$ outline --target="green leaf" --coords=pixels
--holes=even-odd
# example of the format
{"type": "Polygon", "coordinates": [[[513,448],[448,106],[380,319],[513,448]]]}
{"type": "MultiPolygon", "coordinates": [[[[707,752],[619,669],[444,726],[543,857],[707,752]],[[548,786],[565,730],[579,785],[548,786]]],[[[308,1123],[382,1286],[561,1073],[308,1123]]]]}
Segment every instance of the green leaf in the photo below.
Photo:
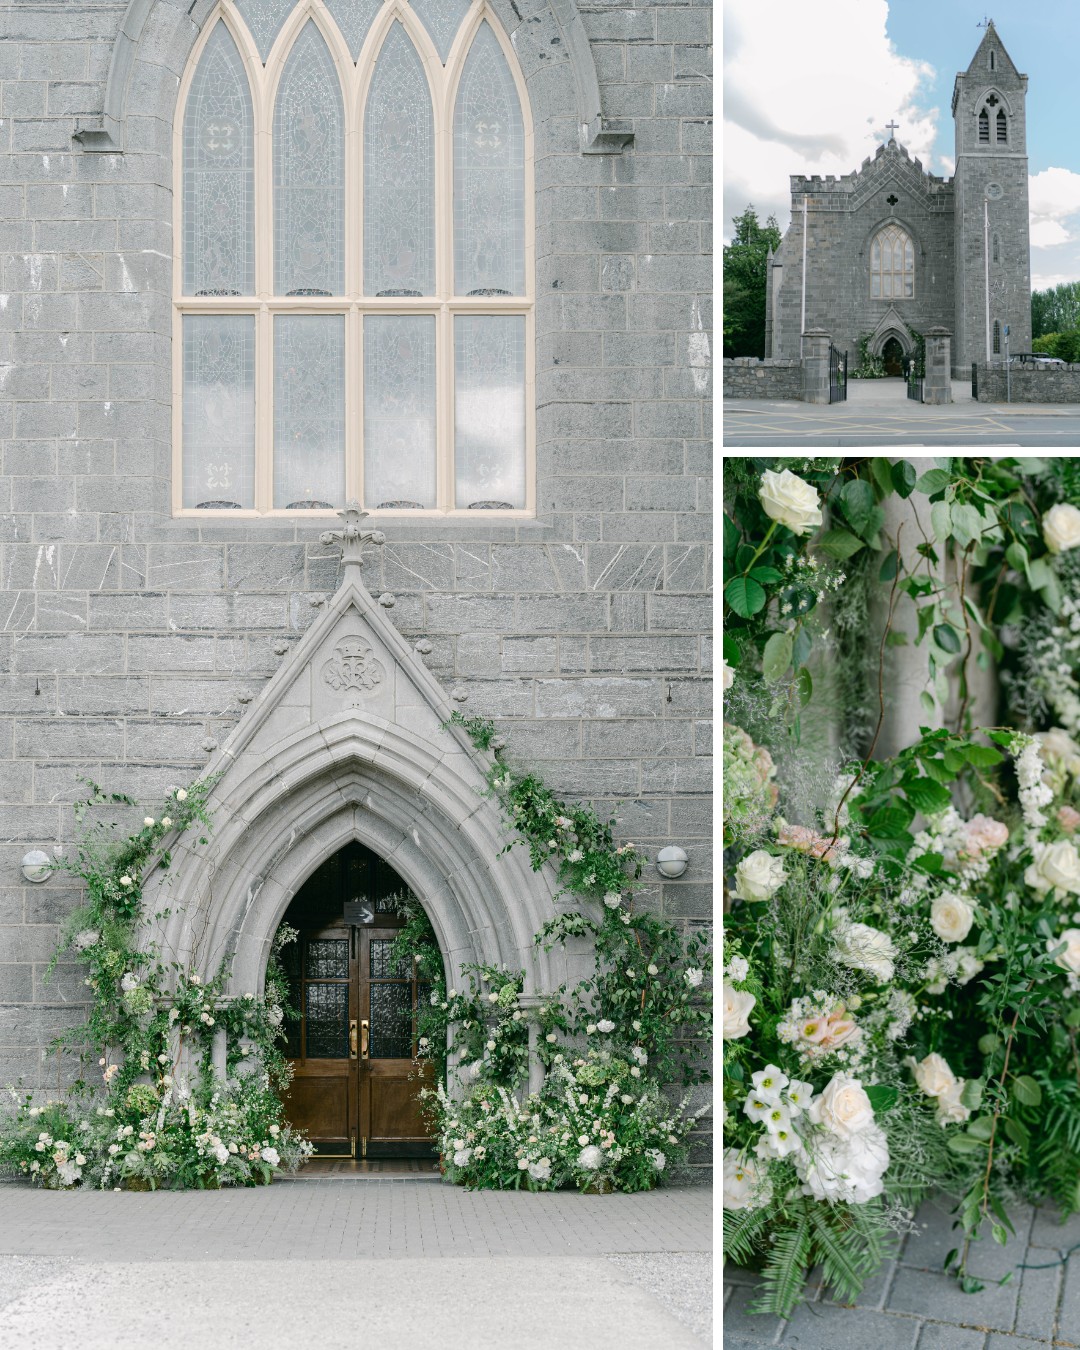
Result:
{"type": "Polygon", "coordinates": [[[1023,1075],[1013,1080],[1012,1091],[1018,1102],[1026,1106],[1038,1106],[1042,1100],[1042,1089],[1036,1080],[1028,1075],[1023,1075]]]}
{"type": "Polygon", "coordinates": [[[934,626],[933,631],[934,640],[942,650],[951,654],[959,653],[961,646],[960,639],[955,629],[949,624],[942,623],[934,626]]]}
{"type": "Polygon", "coordinates": [[[1005,1228],[999,1224],[994,1224],[991,1231],[993,1239],[1004,1247],[1007,1243],[1007,1234],[1005,1228]]]}
{"type": "Polygon", "coordinates": [[[1047,561],[1043,558],[1039,558],[1030,562],[1027,572],[1028,581],[1032,589],[1039,590],[1048,584],[1052,578],[1053,574],[1047,561]]]}
{"type": "Polygon", "coordinates": [[[801,705],[805,707],[811,701],[813,692],[813,684],[810,672],[805,666],[799,669],[796,679],[801,705]]]}
{"type": "Polygon", "coordinates": [[[723,656],[728,665],[734,668],[738,666],[741,660],[741,649],[737,641],[729,634],[723,633],[723,656]]]}
{"type": "Polygon", "coordinates": [[[926,815],[933,815],[947,808],[951,803],[951,796],[946,788],[930,778],[921,778],[910,781],[905,780],[902,784],[907,800],[914,809],[926,815]]]}
{"type": "Polygon", "coordinates": [[[881,566],[878,579],[882,583],[890,582],[896,577],[898,568],[898,551],[894,549],[888,553],[881,566]]]}
{"type": "Polygon", "coordinates": [[[749,576],[763,585],[773,585],[783,580],[783,574],[777,569],[770,566],[760,565],[750,569],[749,576]]]}
{"type": "Polygon", "coordinates": [[[886,645],[891,647],[908,646],[908,637],[906,633],[898,631],[890,631],[886,636],[886,645]]]}
{"type": "Polygon", "coordinates": [[[1010,566],[1017,571],[1027,571],[1029,564],[1029,556],[1026,548],[1020,541],[1012,541],[1005,551],[1005,557],[1010,566]]]}
{"type": "Polygon", "coordinates": [[[817,547],[830,556],[840,560],[845,560],[852,556],[864,547],[863,541],[848,531],[841,528],[834,528],[824,532],[817,538],[817,547]]]}
{"type": "Polygon", "coordinates": [[[992,1117],[983,1116],[971,1121],[966,1132],[973,1138],[982,1142],[989,1142],[994,1129],[992,1117]]]}
{"type": "Polygon", "coordinates": [[[845,484],[840,493],[840,504],[846,518],[857,535],[865,536],[875,505],[874,491],[871,484],[861,479],[852,479],[845,484]]]}
{"type": "Polygon", "coordinates": [[[792,658],[792,664],[797,668],[805,665],[809,657],[812,647],[812,636],[805,625],[800,625],[795,634],[792,658]]]}
{"type": "Polygon", "coordinates": [[[725,560],[732,559],[741,539],[741,530],[728,515],[723,513],[723,556],[725,560]]]}
{"type": "Polygon", "coordinates": [[[791,664],[793,649],[793,639],[791,634],[786,632],[776,632],[770,636],[764,648],[762,660],[764,679],[769,683],[775,683],[780,680],[791,664]]]}
{"type": "Polygon", "coordinates": [[[895,1104],[899,1097],[899,1092],[897,1088],[882,1084],[868,1086],[865,1090],[876,1115],[881,1112],[889,1110],[895,1104]]]}
{"type": "Polygon", "coordinates": [[[952,531],[952,517],[950,505],[946,502],[940,501],[934,503],[931,507],[931,523],[934,535],[939,543],[945,542],[949,537],[952,531]]]}
{"type": "Polygon", "coordinates": [[[1002,1123],[1005,1134],[1015,1143],[1025,1149],[1030,1143],[1030,1133],[1021,1122],[1010,1117],[1003,1117],[1002,1123]]]}
{"type": "Polygon", "coordinates": [[[935,712],[936,706],[933,697],[925,690],[920,693],[920,704],[928,716],[933,716],[935,712]]]}
{"type": "Polygon", "coordinates": [[[975,767],[982,768],[990,767],[1002,762],[1004,757],[992,747],[973,744],[964,748],[963,753],[968,762],[975,767]]]}
{"type": "Polygon", "coordinates": [[[916,470],[907,460],[900,460],[892,466],[891,475],[894,488],[902,499],[907,499],[916,486],[917,480],[916,470]]]}
{"type": "Polygon", "coordinates": [[[947,1142],[947,1147],[952,1151],[958,1154],[970,1154],[981,1151],[984,1146],[981,1142],[965,1134],[955,1134],[950,1136],[947,1142]]]}
{"type": "Polygon", "coordinates": [[[867,827],[870,834],[881,839],[897,839],[906,834],[911,818],[911,813],[895,807],[887,807],[875,812],[868,822],[867,827]]]}
{"type": "Polygon", "coordinates": [[[1063,598],[1059,581],[1055,574],[1051,573],[1047,581],[1038,591],[1051,612],[1056,614],[1060,612],[1063,598]]]}
{"type": "Polygon", "coordinates": [[[1080,1007],[1072,1009],[1065,1017],[1064,1020],[1066,1026],[1074,1028],[1080,1026],[1080,1007]]]}
{"type": "Polygon", "coordinates": [[[974,507],[969,504],[959,503],[953,503],[951,510],[952,532],[960,545],[964,547],[982,534],[984,522],[981,513],[974,507]]]}
{"type": "Polygon", "coordinates": [[[869,456],[869,468],[879,499],[889,495],[894,489],[892,474],[892,468],[886,456],[869,456]]]}
{"type": "Polygon", "coordinates": [[[951,480],[951,475],[947,470],[937,468],[928,471],[918,478],[915,484],[915,490],[930,496],[934,495],[944,490],[951,480]]]}
{"type": "Polygon", "coordinates": [[[960,1103],[969,1110],[977,1110],[981,1103],[983,1092],[983,1081],[979,1079],[971,1079],[966,1082],[960,1094],[960,1103]]]}
{"type": "Polygon", "coordinates": [[[929,875],[935,875],[941,872],[944,860],[943,854],[936,852],[928,852],[913,859],[911,866],[929,875]]]}
{"type": "Polygon", "coordinates": [[[724,590],[724,597],[731,608],[740,617],[747,618],[764,608],[766,601],[766,593],[758,583],[749,577],[736,577],[728,583],[724,590]]]}

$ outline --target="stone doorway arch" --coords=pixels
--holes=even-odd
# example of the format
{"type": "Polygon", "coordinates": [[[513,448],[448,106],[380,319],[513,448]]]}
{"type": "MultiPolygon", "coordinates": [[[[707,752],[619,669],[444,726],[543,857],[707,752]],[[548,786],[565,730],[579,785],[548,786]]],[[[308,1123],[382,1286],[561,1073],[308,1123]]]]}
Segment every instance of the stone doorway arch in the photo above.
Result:
{"type": "Polygon", "coordinates": [[[526,972],[524,996],[535,1000],[584,973],[585,951],[537,947],[532,937],[555,911],[551,876],[533,872],[524,849],[502,852],[510,838],[496,804],[486,794],[485,762],[458,728],[444,726],[453,708],[444,691],[365,589],[360,576],[361,547],[382,537],[361,529],[362,512],[352,506],[342,514],[345,529],[323,536],[343,541],[344,578],[335,596],[254,702],[206,771],[220,776],[209,798],[214,830],[204,845],[194,830],[175,843],[171,868],[149,878],[144,891],[145,913],[156,915],[147,933],[165,958],[207,979],[226,965],[226,994],[260,993],[273,936],[294,894],[316,867],[353,839],[385,858],[423,902],[440,942],[451,983],[466,962],[498,962],[526,972]]]}
{"type": "Polygon", "coordinates": [[[881,354],[885,369],[886,376],[895,377],[902,376],[905,357],[905,351],[898,337],[894,334],[890,334],[883,343],[881,354]]]}

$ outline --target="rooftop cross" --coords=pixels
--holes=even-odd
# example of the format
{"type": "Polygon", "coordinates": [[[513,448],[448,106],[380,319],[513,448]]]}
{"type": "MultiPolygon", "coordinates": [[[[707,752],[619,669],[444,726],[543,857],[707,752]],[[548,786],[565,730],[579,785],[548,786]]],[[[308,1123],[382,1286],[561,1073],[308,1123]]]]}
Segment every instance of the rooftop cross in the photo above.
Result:
{"type": "Polygon", "coordinates": [[[898,128],[899,124],[895,123],[895,121],[892,121],[886,125],[886,129],[890,131],[890,140],[895,140],[895,132],[898,128]]]}
{"type": "Polygon", "coordinates": [[[347,567],[351,565],[360,566],[363,560],[363,545],[368,542],[381,546],[385,541],[385,534],[380,530],[362,529],[361,522],[369,513],[360,510],[357,500],[351,500],[346,505],[345,509],[337,513],[343,524],[340,529],[322,531],[320,541],[324,546],[340,542],[342,549],[342,561],[347,567]]]}

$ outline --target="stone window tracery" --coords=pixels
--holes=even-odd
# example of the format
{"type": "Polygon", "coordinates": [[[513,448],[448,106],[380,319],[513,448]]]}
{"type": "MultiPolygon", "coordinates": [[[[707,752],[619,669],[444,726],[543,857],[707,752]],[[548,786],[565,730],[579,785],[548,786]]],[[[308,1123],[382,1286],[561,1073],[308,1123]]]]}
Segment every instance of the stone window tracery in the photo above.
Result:
{"type": "Polygon", "coordinates": [[[895,225],[890,225],[881,230],[872,241],[870,253],[870,298],[893,299],[914,298],[914,251],[911,239],[903,229],[895,225]]]}
{"type": "Polygon", "coordinates": [[[208,32],[199,40],[182,86],[176,137],[178,219],[174,350],[174,510],[267,513],[336,510],[354,496],[370,511],[420,511],[444,515],[480,509],[524,513],[534,510],[531,389],[533,326],[531,136],[523,84],[512,50],[484,0],[304,0],[223,0],[208,32]]]}

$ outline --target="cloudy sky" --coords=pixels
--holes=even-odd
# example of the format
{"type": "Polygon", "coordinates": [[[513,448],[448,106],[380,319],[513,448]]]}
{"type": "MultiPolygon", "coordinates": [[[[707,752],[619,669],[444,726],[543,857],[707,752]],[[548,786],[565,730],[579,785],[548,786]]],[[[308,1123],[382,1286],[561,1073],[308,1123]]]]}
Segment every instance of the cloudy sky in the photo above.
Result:
{"type": "Polygon", "coordinates": [[[897,121],[897,138],[932,173],[948,176],[954,172],[954,131],[950,108],[955,73],[968,65],[984,33],[978,26],[988,12],[1017,69],[1029,76],[1027,107],[1033,290],[1080,278],[1080,140],[1073,103],[1076,52],[1080,49],[1080,3],[1069,0],[860,0],[724,0],[724,239],[730,240],[731,219],[752,201],[761,220],[773,213],[784,230],[790,217],[789,174],[843,174],[854,170],[887,136],[886,123],[897,121]]]}

